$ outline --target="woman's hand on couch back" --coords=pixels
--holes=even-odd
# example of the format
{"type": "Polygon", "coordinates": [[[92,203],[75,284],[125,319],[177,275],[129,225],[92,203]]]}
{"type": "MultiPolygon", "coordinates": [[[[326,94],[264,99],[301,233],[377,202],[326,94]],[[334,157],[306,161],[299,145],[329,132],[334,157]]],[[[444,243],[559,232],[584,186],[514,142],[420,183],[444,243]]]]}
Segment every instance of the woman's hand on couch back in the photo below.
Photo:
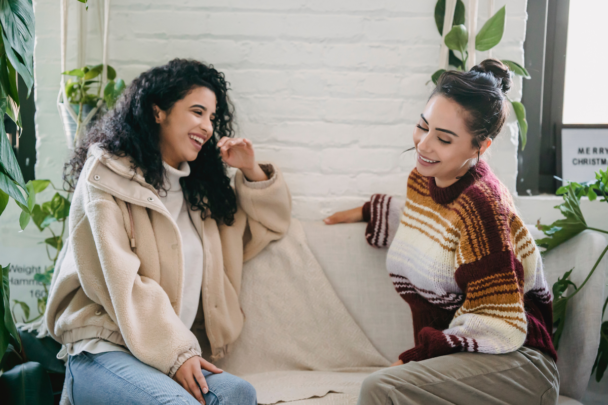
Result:
{"type": "Polygon", "coordinates": [[[330,216],[324,219],[324,222],[329,225],[341,223],[346,223],[363,222],[363,206],[355,208],[349,210],[337,212],[330,216]]]}

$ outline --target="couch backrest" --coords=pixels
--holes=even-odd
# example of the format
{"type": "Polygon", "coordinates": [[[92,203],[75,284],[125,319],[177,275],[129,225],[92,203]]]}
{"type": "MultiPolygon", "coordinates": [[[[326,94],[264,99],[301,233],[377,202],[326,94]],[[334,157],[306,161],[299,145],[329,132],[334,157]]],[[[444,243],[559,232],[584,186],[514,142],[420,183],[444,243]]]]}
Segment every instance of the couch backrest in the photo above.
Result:
{"type": "MultiPolygon", "coordinates": [[[[414,346],[411,312],[408,305],[396,293],[385,268],[386,250],[370,247],[364,239],[365,223],[328,226],[321,222],[302,222],[310,247],[326,273],[337,294],[355,320],[381,354],[391,361],[395,361],[400,353],[414,346]]],[[[561,394],[580,399],[585,391],[599,342],[599,330],[608,258],[605,258],[599,268],[581,293],[574,297],[569,305],[567,321],[558,352],[560,358],[558,363],[561,379],[561,394]]],[[[550,252],[544,260],[546,276],[550,286],[569,269],[575,268],[571,279],[579,286],[606,245],[604,237],[594,232],[584,232],[550,252]]]]}

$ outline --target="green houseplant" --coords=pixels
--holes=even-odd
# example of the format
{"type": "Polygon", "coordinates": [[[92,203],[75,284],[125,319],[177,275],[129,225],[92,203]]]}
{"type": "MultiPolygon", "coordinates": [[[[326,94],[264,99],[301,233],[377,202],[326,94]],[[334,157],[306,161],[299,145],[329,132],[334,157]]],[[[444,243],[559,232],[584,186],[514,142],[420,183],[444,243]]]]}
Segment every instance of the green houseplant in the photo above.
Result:
{"type": "MultiPolygon", "coordinates": [[[[555,207],[560,210],[563,217],[549,225],[538,224],[537,227],[545,234],[544,238],[536,240],[537,245],[544,248],[546,253],[585,230],[591,230],[602,233],[608,234],[608,230],[601,229],[589,226],[585,219],[580,206],[580,200],[584,195],[591,201],[608,204],[608,167],[605,171],[599,170],[596,174],[596,180],[583,183],[570,182],[557,190],[557,194],[563,196],[563,203],[555,207]]],[[[600,255],[584,281],[580,286],[576,286],[569,278],[573,269],[565,273],[553,286],[554,301],[553,306],[553,318],[556,331],[552,339],[557,350],[565,323],[567,306],[569,301],[582,290],[608,251],[608,245],[600,255]],[[571,294],[565,295],[570,288],[571,294]]],[[[601,380],[608,366],[608,321],[604,321],[600,329],[600,343],[592,373],[594,373],[597,381],[601,380]]],[[[608,306],[608,298],[603,305],[603,316],[608,306]]]]}
{"type": "Polygon", "coordinates": [[[65,97],[62,103],[58,103],[63,119],[65,131],[69,146],[73,146],[77,142],[82,131],[86,125],[94,116],[103,114],[106,109],[111,109],[125,88],[125,81],[116,78],[116,72],[113,67],[106,65],[107,74],[105,86],[102,79],[104,64],[89,65],[61,73],[71,78],[65,82],[64,91],[65,97]]]}
{"type": "MultiPolygon", "coordinates": [[[[444,41],[449,50],[449,65],[458,70],[465,70],[469,56],[467,49],[470,38],[465,24],[465,7],[463,1],[457,0],[452,28],[446,36],[444,41]]],[[[484,24],[475,37],[475,50],[480,51],[487,51],[499,44],[503,36],[506,19],[506,6],[503,6],[484,24]]],[[[521,142],[523,151],[527,141],[527,125],[525,107],[521,102],[510,100],[517,118],[521,142]]],[[[435,9],[435,20],[438,31],[442,36],[446,4],[446,0],[438,0],[435,9]]],[[[515,74],[529,79],[530,75],[524,67],[511,60],[501,60],[515,74]]],[[[431,80],[436,84],[444,69],[439,69],[431,75],[431,80]]]]}
{"type": "MultiPolygon", "coordinates": [[[[3,117],[6,113],[20,128],[22,124],[19,109],[20,101],[17,89],[18,75],[22,78],[27,88],[29,97],[34,80],[33,64],[34,36],[35,25],[33,8],[30,0],[15,0],[0,2],[1,43],[0,48],[0,108],[3,117]]],[[[29,192],[34,186],[25,184],[23,177],[5,130],[4,121],[0,119],[0,216],[12,198],[28,216],[31,212],[28,206],[29,192]]],[[[8,277],[9,265],[0,264],[0,360],[4,355],[10,342],[14,342],[20,350],[21,344],[10,310],[10,295],[8,277]]]]}

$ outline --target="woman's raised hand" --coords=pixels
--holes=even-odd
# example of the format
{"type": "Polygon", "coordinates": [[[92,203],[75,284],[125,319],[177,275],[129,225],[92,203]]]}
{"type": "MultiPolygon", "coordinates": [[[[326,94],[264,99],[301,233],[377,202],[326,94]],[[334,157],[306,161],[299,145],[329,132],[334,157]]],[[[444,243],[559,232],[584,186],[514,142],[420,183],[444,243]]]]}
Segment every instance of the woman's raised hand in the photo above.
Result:
{"type": "Polygon", "coordinates": [[[264,172],[256,162],[255,155],[252,143],[248,139],[223,137],[217,144],[222,160],[229,166],[240,169],[248,180],[253,181],[263,181],[269,179],[264,172]]]}
{"type": "Polygon", "coordinates": [[[363,222],[363,207],[358,207],[349,210],[337,212],[330,216],[324,219],[324,222],[329,225],[341,223],[346,223],[363,222]]]}
{"type": "Polygon", "coordinates": [[[177,371],[173,378],[176,381],[202,404],[205,404],[205,401],[201,392],[201,391],[206,394],[209,390],[206,380],[202,372],[202,369],[218,374],[224,371],[199,356],[194,356],[184,362],[177,371]]]}

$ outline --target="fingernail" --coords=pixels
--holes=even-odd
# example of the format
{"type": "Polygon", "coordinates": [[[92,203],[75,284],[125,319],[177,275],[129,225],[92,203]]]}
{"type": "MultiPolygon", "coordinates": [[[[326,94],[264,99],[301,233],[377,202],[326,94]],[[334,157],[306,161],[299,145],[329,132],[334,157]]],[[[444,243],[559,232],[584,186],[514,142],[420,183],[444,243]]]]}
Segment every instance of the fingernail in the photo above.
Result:
{"type": "Polygon", "coordinates": [[[203,393],[206,394],[207,394],[209,390],[207,389],[209,388],[205,387],[203,389],[203,393]]]}

